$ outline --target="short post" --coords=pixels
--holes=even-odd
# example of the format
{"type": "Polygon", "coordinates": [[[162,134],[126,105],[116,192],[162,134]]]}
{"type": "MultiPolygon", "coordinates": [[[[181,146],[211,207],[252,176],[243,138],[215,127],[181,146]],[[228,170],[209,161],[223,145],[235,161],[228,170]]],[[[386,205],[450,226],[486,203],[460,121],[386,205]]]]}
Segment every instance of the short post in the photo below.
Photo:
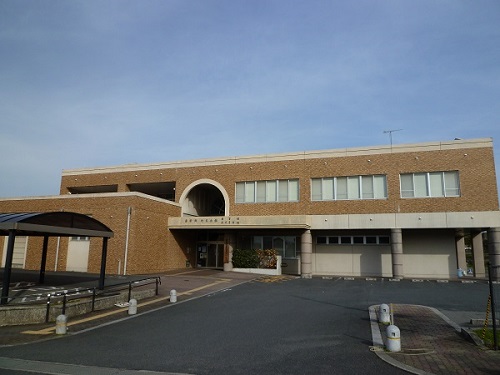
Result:
{"type": "Polygon", "coordinates": [[[173,303],[177,302],[177,294],[175,289],[172,289],[170,292],[170,302],[173,303]]]}
{"type": "Polygon", "coordinates": [[[62,314],[56,317],[56,334],[66,334],[67,332],[67,319],[66,315],[62,314]]]}
{"type": "Polygon", "coordinates": [[[128,309],[128,315],[135,315],[137,312],[137,300],[135,299],[130,299],[128,309]]]}
{"type": "Polygon", "coordinates": [[[389,324],[390,322],[390,310],[388,305],[386,304],[381,304],[379,308],[379,322],[383,324],[389,324]]]}
{"type": "Polygon", "coordinates": [[[386,330],[387,340],[387,349],[391,352],[401,352],[400,332],[399,328],[397,326],[393,325],[389,325],[386,330]]]}
{"type": "Polygon", "coordinates": [[[50,308],[51,298],[51,294],[49,294],[47,295],[46,310],[45,323],[47,323],[49,322],[50,308]]]}

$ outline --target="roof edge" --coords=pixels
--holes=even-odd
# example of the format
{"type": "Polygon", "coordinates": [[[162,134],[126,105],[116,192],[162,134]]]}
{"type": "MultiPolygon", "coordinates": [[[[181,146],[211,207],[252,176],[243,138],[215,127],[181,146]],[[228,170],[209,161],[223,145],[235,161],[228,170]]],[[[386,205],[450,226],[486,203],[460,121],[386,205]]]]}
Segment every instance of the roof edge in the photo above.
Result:
{"type": "Polygon", "coordinates": [[[62,176],[81,175],[99,173],[109,173],[126,172],[142,170],[149,170],[206,166],[215,165],[253,163],[304,159],[325,158],[369,155],[378,154],[431,151],[442,150],[461,149],[493,147],[493,138],[479,138],[477,139],[458,139],[447,141],[439,141],[408,144],[346,148],[323,150],[283,153],[214,158],[198,159],[183,161],[155,163],[131,164],[103,167],[68,169],[62,171],[62,176]]]}

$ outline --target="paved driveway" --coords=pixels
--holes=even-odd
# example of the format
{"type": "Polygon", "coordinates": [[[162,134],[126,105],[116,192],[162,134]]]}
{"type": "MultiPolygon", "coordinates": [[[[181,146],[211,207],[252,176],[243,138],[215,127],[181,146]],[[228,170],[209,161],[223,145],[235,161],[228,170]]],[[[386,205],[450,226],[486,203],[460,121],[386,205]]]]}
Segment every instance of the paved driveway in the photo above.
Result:
{"type": "Polygon", "coordinates": [[[79,334],[35,344],[0,348],[0,357],[20,358],[44,363],[25,362],[24,371],[32,364],[40,374],[44,364],[53,373],[76,373],[111,374],[109,368],[191,374],[349,374],[372,373],[399,374],[403,372],[382,361],[370,351],[371,335],[368,312],[369,305],[384,303],[404,303],[428,305],[463,316],[484,311],[488,293],[486,284],[472,284],[427,282],[423,283],[330,279],[315,278],[311,280],[295,279],[274,283],[254,281],[183,303],[177,304],[140,316],[79,334]],[[55,366],[54,362],[96,367],[74,367],[70,370],[55,366]]]}

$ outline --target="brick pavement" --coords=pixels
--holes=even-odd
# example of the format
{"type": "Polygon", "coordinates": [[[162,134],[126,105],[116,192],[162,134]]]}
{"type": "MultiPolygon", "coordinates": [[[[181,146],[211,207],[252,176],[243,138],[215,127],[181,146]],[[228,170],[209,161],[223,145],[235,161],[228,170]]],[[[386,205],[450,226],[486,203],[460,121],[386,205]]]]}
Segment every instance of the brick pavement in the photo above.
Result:
{"type": "MultiPolygon", "coordinates": [[[[393,305],[394,323],[400,330],[401,342],[401,352],[393,353],[385,351],[377,353],[381,358],[396,365],[400,364],[402,369],[419,374],[496,374],[500,374],[500,351],[489,350],[482,346],[478,346],[465,338],[448,322],[442,316],[437,310],[425,306],[409,305],[393,305]]],[[[383,341],[386,342],[386,326],[378,324],[383,341]]]]}

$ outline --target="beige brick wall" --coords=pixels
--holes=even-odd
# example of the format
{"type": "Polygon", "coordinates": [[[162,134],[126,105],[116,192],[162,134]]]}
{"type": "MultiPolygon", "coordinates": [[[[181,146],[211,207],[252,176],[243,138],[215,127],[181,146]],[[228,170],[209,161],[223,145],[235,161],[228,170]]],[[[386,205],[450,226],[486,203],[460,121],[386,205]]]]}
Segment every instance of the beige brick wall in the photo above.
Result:
{"type": "MultiPolygon", "coordinates": [[[[86,197],[71,196],[55,198],[16,199],[0,200],[0,212],[39,212],[58,211],[62,210],[87,214],[100,221],[114,231],[114,237],[109,240],[106,273],[111,274],[117,274],[119,263],[123,271],[127,220],[127,213],[128,207],[132,207],[130,226],[128,261],[127,274],[145,273],[152,274],[185,266],[186,257],[172,235],[167,228],[167,216],[180,216],[180,208],[172,205],[141,197],[131,194],[130,196],[108,197],[86,197]]],[[[40,266],[43,237],[29,237],[25,269],[38,270],[40,266]]],[[[90,242],[89,263],[89,272],[100,273],[102,246],[103,239],[99,238],[92,238],[90,242]]],[[[65,271],[67,260],[68,238],[61,238],[57,270],[65,271]]],[[[47,271],[54,270],[57,241],[57,237],[49,238],[49,244],[47,258],[47,271]]],[[[4,237],[0,237],[0,258],[4,248],[4,237]]]]}
{"type": "Polygon", "coordinates": [[[495,211],[499,209],[497,189],[492,147],[478,148],[418,152],[374,154],[375,155],[294,160],[261,163],[257,162],[208,166],[146,170],[138,170],[127,172],[86,174],[75,176],[63,176],[61,184],[61,193],[67,193],[69,187],[98,185],[103,184],[117,184],[120,191],[127,191],[127,182],[176,182],[176,202],[188,185],[201,178],[214,180],[224,186],[230,198],[230,215],[294,215],[374,213],[412,212],[473,211],[495,211]],[[310,202],[310,179],[316,177],[367,175],[382,174],[387,175],[388,191],[388,200],[374,200],[319,202],[310,202]],[[400,197],[399,173],[458,170],[460,174],[461,196],[456,198],[404,199],[400,197]],[[300,202],[294,203],[235,204],[235,181],[300,178],[300,202]]]}
{"type": "MultiPolygon", "coordinates": [[[[119,192],[128,192],[127,183],[166,182],[176,181],[176,202],[190,184],[200,179],[211,179],[221,184],[229,195],[229,214],[242,216],[346,214],[383,213],[498,211],[498,197],[492,147],[477,147],[427,151],[413,151],[393,153],[374,153],[367,155],[295,159],[263,162],[253,161],[213,165],[159,168],[138,167],[129,171],[109,170],[92,173],[76,173],[63,175],[61,181],[61,197],[56,197],[0,200],[0,212],[37,212],[66,210],[91,215],[112,229],[115,233],[108,245],[107,274],[122,273],[118,270],[120,262],[123,270],[128,206],[132,207],[127,270],[129,274],[145,273],[154,274],[170,269],[183,268],[187,259],[195,265],[196,245],[196,233],[172,232],[167,229],[168,216],[178,217],[181,213],[180,207],[162,200],[149,198],[140,194],[68,195],[68,188],[117,184],[119,192]],[[387,175],[388,199],[380,200],[360,200],[321,202],[310,202],[310,178],[322,177],[382,174],[387,175]],[[400,198],[399,173],[443,171],[458,170],[460,174],[461,197],[452,198],[404,199],[400,198]],[[235,204],[235,183],[239,181],[272,180],[298,178],[300,182],[300,201],[291,203],[235,204]]],[[[33,237],[29,241],[26,269],[39,269],[43,239],[33,237]]],[[[89,271],[99,273],[102,239],[91,239],[89,271]]],[[[66,269],[68,238],[61,238],[57,268],[61,271],[66,269]]],[[[47,271],[54,270],[56,238],[50,238],[47,262],[47,271]]],[[[3,237],[0,237],[0,257],[3,250],[3,237]]]]}

